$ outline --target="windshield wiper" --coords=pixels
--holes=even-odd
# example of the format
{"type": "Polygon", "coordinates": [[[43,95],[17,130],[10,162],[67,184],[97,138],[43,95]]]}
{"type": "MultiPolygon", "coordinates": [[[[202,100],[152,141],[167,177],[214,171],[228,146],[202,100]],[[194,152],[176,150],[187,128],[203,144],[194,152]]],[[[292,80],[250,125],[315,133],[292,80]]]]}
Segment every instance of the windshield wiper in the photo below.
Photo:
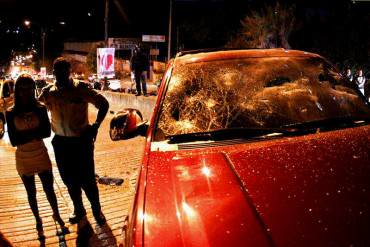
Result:
{"type": "Polygon", "coordinates": [[[206,132],[199,132],[193,133],[183,134],[168,136],[166,137],[169,139],[169,143],[176,143],[196,141],[220,140],[240,138],[252,139],[255,138],[270,138],[275,136],[279,136],[285,134],[284,130],[273,128],[230,128],[226,129],[223,129],[206,132]]]}
{"type": "Polygon", "coordinates": [[[230,139],[254,139],[258,140],[283,136],[294,136],[308,134],[317,132],[318,128],[321,131],[338,129],[362,125],[369,124],[370,122],[370,117],[358,117],[346,116],[344,117],[332,118],[312,121],[285,125],[275,128],[233,128],[223,129],[206,132],[200,132],[183,134],[167,136],[169,143],[177,143],[197,141],[221,140],[230,139]]]}
{"type": "Polygon", "coordinates": [[[331,130],[344,128],[356,126],[370,123],[370,117],[363,117],[343,116],[345,117],[341,117],[322,119],[318,120],[292,124],[280,126],[280,128],[284,129],[287,131],[305,131],[309,132],[310,131],[314,131],[318,129],[325,131],[326,130],[331,130]]]}

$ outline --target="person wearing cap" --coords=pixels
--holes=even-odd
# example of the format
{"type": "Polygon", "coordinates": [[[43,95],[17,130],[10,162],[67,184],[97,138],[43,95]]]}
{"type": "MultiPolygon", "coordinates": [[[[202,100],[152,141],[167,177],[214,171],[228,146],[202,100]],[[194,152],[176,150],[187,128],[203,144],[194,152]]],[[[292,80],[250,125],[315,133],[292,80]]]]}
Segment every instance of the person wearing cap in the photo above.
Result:
{"type": "Polygon", "coordinates": [[[95,178],[94,149],[94,143],[97,137],[98,129],[105,117],[109,107],[108,101],[102,95],[91,89],[86,84],[70,79],[70,72],[71,64],[64,58],[60,57],[55,60],[53,66],[53,72],[56,78],[55,84],[50,85],[43,89],[41,94],[38,99],[45,103],[48,109],[51,113],[51,126],[55,135],[52,141],[57,165],[62,179],[67,187],[74,206],[74,213],[69,220],[72,224],[77,223],[86,216],[86,212],[82,200],[82,191],[83,189],[90,202],[94,218],[99,225],[103,225],[106,221],[101,209],[99,197],[99,193],[95,178]],[[88,103],[92,103],[98,110],[96,121],[92,124],[89,124],[88,117],[88,103]]]}

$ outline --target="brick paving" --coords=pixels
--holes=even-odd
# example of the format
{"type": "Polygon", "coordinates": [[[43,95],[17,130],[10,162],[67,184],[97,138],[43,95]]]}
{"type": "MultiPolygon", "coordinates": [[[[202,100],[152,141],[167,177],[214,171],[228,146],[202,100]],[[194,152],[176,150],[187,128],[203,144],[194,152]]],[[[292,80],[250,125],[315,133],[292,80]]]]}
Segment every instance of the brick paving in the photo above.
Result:
{"type": "MultiPolygon", "coordinates": [[[[120,239],[121,229],[124,218],[127,214],[133,198],[138,171],[144,144],[144,137],[138,137],[131,140],[112,142],[109,137],[109,122],[112,116],[108,114],[100,129],[95,148],[96,173],[100,176],[105,176],[123,178],[124,182],[121,186],[99,185],[100,197],[103,211],[107,219],[107,224],[102,227],[97,226],[92,216],[88,200],[84,197],[84,204],[88,212],[88,219],[81,231],[77,234],[77,226],[68,224],[68,217],[73,208],[66,189],[60,177],[54,161],[53,150],[50,143],[51,138],[45,139],[53,165],[53,171],[55,178],[54,188],[56,192],[60,211],[71,233],[60,239],[56,235],[56,228],[51,216],[52,212],[37,176],[36,178],[37,194],[40,212],[43,222],[46,239],[45,246],[118,246],[120,239]]],[[[15,246],[40,246],[35,227],[35,220],[29,207],[24,187],[16,171],[14,154],[15,150],[9,143],[6,135],[0,142],[0,232],[15,246]]],[[[90,117],[94,119],[94,111],[90,117]]]]}

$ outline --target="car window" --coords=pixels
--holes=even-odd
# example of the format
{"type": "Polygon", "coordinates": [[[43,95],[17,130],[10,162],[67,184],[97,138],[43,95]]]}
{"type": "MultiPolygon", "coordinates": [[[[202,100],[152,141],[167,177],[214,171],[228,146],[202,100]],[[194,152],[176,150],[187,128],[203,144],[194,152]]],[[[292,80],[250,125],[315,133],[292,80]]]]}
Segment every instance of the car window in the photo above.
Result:
{"type": "Polygon", "coordinates": [[[358,94],[357,87],[339,74],[323,59],[316,57],[270,57],[266,58],[249,58],[190,63],[175,67],[163,101],[156,133],[161,136],[166,136],[216,130],[228,128],[250,128],[267,127],[276,128],[280,126],[345,116],[369,116],[369,108],[358,94]]]}

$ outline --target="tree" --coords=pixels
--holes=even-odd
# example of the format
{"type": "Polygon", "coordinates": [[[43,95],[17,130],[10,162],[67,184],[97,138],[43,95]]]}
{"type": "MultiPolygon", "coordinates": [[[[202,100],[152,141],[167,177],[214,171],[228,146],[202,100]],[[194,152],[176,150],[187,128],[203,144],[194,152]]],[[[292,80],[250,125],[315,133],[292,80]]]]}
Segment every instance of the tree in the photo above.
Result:
{"type": "Polygon", "coordinates": [[[294,5],[288,8],[286,7],[281,7],[279,3],[274,6],[268,6],[260,13],[257,11],[253,11],[242,20],[241,21],[242,26],[240,32],[229,40],[226,46],[237,48],[275,48],[277,47],[290,48],[288,40],[295,23],[295,19],[294,15],[295,9],[294,5]]]}

